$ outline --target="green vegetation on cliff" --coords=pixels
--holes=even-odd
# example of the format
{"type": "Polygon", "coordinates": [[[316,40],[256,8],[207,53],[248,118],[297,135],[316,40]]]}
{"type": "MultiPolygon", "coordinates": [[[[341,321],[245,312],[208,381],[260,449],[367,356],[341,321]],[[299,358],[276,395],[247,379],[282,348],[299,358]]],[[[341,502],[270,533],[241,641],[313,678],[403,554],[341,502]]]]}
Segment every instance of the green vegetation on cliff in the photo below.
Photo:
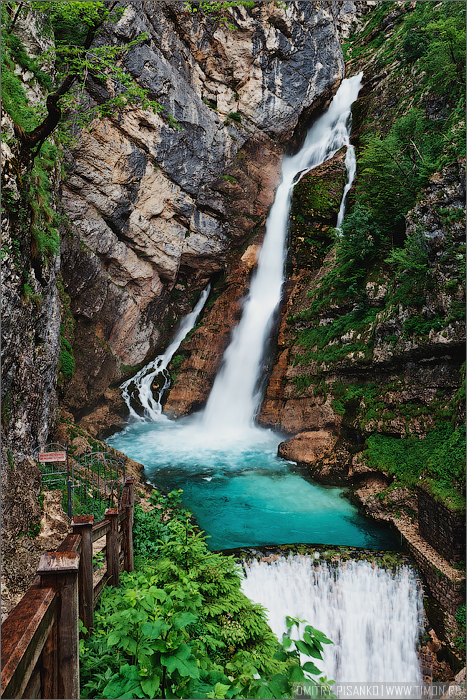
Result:
{"type": "MultiPolygon", "coordinates": [[[[381,2],[366,18],[362,28],[344,44],[348,75],[364,70],[362,93],[353,107],[353,128],[357,157],[357,175],[342,228],[320,274],[308,283],[308,303],[302,297],[287,319],[297,395],[330,397],[334,412],[343,418],[343,425],[358,431],[366,444],[365,457],[371,467],[391,472],[401,486],[423,485],[437,498],[455,509],[462,508],[465,491],[465,437],[461,428],[465,413],[461,365],[465,309],[464,294],[465,256],[464,228],[465,216],[462,189],[465,143],[465,3],[404,3],[381,2]],[[452,368],[437,388],[435,377],[437,356],[441,362],[452,362],[452,368]],[[421,382],[415,368],[420,360],[427,362],[426,390],[412,384],[421,382]]],[[[314,229],[322,214],[311,207],[301,193],[294,193],[291,249],[297,236],[309,243],[310,251],[321,242],[314,229]]]]}
{"type": "Polygon", "coordinates": [[[367,449],[364,453],[369,467],[379,470],[386,471],[397,478],[397,484],[412,487],[422,484],[438,500],[442,501],[452,509],[465,511],[465,498],[461,495],[465,490],[465,467],[466,455],[465,432],[462,426],[454,430],[449,426],[429,432],[423,440],[416,437],[401,439],[376,434],[367,438],[367,449]]]}

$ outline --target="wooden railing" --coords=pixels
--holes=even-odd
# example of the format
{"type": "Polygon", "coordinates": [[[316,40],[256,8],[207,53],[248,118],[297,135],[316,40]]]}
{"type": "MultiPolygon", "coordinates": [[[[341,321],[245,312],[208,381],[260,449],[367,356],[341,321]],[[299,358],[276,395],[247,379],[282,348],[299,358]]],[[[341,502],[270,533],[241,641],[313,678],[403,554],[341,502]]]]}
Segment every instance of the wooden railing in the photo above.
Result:
{"type": "Polygon", "coordinates": [[[40,560],[35,581],[1,626],[1,697],[8,700],[16,698],[46,698],[50,699],[79,698],[79,618],[89,631],[93,628],[94,608],[105,584],[119,586],[119,570],[133,571],[133,530],[134,508],[133,478],[126,478],[120,508],[106,510],[104,522],[93,524],[94,516],[75,516],[72,522],[72,530],[56,551],[43,554],[40,560]],[[106,545],[100,550],[105,556],[107,566],[104,574],[94,584],[94,573],[101,565],[93,563],[93,543],[106,536],[106,545]]]}

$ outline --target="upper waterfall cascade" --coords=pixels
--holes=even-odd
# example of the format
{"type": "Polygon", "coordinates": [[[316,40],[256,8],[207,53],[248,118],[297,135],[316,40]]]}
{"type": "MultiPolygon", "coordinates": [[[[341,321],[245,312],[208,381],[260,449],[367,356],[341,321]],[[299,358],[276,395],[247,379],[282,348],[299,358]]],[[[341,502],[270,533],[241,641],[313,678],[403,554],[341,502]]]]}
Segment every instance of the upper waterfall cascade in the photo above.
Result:
{"type": "MultiPolygon", "coordinates": [[[[362,73],[351,78],[343,80],[327,111],[318,119],[309,131],[302,147],[296,155],[283,158],[282,177],[266,223],[266,233],[248,295],[245,301],[241,320],[233,332],[231,342],[225,353],[221,369],[216,378],[205,409],[198,417],[198,429],[206,435],[217,436],[221,433],[235,435],[252,427],[261,402],[261,387],[259,381],[264,350],[281,297],[284,275],[285,249],[292,192],[295,184],[308,172],[330,158],[343,146],[347,147],[346,161],[347,181],[341,203],[337,224],[339,229],[344,213],[346,196],[352,184],[356,168],[354,149],[350,144],[351,106],[358,94],[362,78],[362,73]]],[[[164,354],[159,356],[122,385],[123,395],[133,419],[157,421],[163,419],[161,401],[164,391],[171,385],[167,367],[178,347],[188,332],[192,329],[209,293],[207,288],[202,294],[194,310],[184,318],[178,332],[164,354]],[[154,377],[160,372],[165,379],[155,398],[151,386],[154,377]],[[137,396],[144,409],[144,419],[140,417],[131,405],[132,396],[137,396]]]]}
{"type": "Polygon", "coordinates": [[[284,158],[282,166],[282,178],[266,223],[266,232],[257,267],[239,325],[234,329],[231,342],[225,353],[223,366],[217,376],[202,418],[204,429],[215,434],[220,431],[240,431],[251,426],[259,409],[261,398],[261,392],[258,383],[265,346],[281,297],[284,274],[285,248],[292,191],[295,184],[308,172],[330,158],[343,146],[348,146],[346,161],[348,178],[341,205],[339,227],[344,214],[345,198],[355,176],[355,156],[349,142],[351,122],[351,106],[358,94],[362,78],[362,73],[343,81],[327,111],[315,123],[309,131],[301,150],[294,156],[284,158]]]}

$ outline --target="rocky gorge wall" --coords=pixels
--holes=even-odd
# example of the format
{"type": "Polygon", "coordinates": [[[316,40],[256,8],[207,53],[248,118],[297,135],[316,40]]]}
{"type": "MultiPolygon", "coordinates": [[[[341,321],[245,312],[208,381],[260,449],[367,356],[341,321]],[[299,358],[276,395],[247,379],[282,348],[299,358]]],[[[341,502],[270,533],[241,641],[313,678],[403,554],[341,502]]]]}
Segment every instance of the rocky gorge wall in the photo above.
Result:
{"type": "MultiPolygon", "coordinates": [[[[39,445],[45,443],[50,432],[58,421],[57,370],[59,362],[61,313],[57,285],[60,269],[58,233],[48,239],[40,238],[37,233],[45,215],[49,222],[58,207],[60,180],[60,164],[48,152],[36,160],[32,169],[22,162],[12,120],[2,105],[2,253],[2,382],[1,386],[2,408],[2,452],[1,469],[2,491],[2,556],[4,562],[19,551],[15,537],[20,533],[26,534],[41,512],[38,497],[40,490],[40,473],[33,454],[39,445]],[[41,199],[35,209],[31,206],[32,192],[38,192],[41,199]]],[[[18,20],[15,31],[31,56],[39,57],[50,45],[50,40],[43,36],[34,18],[30,16],[18,20]]],[[[37,105],[44,92],[30,71],[17,64],[14,68],[18,83],[27,95],[30,104],[37,105]]]]}
{"type": "MultiPolygon", "coordinates": [[[[91,124],[67,155],[67,174],[61,197],[68,220],[62,246],[62,273],[74,323],[75,374],[63,392],[62,404],[79,421],[105,400],[103,391],[161,348],[175,320],[188,311],[208,279],[220,280],[229,300],[221,302],[221,321],[215,320],[203,341],[210,357],[200,374],[197,360],[193,359],[189,383],[193,384],[193,369],[197,375],[196,397],[185,397],[179,388],[171,394],[167,409],[177,414],[185,413],[204,401],[223,351],[252,262],[240,261],[247,242],[256,245],[261,241],[264,219],[278,183],[282,155],[298,123],[333,94],[343,76],[344,66],[338,31],[349,26],[355,15],[355,3],[295,2],[283,7],[275,3],[260,3],[251,9],[239,7],[228,12],[231,28],[206,15],[190,13],[181,2],[127,2],[122,18],[99,39],[114,44],[129,41],[145,31],[148,39],[131,49],[123,61],[128,72],[166,109],[156,114],[135,109],[91,124]]],[[[105,100],[104,86],[89,83],[90,100],[105,100]]]]}
{"type": "MultiPolygon", "coordinates": [[[[126,70],[166,108],[158,114],[135,109],[92,123],[90,129],[75,134],[75,145],[63,151],[53,135],[33,164],[19,161],[19,146],[11,117],[2,109],[2,364],[2,551],[6,574],[16,587],[25,568],[17,562],[29,558],[29,545],[40,521],[40,472],[33,454],[54,435],[65,436],[57,427],[60,401],[63,418],[79,420],[96,436],[105,427],[127,417],[120,395],[111,387],[164,345],[176,321],[191,309],[196,297],[210,278],[229,290],[230,302],[222,302],[224,332],[214,325],[207,341],[212,357],[211,378],[227,341],[254,259],[254,246],[261,242],[262,226],[277,186],[282,155],[297,126],[334,94],[345,71],[338,33],[348,31],[355,17],[355,4],[331,2],[258,3],[251,11],[239,8],[228,11],[230,27],[217,18],[188,12],[183,2],[135,2],[122,3],[126,10],[118,23],[108,25],[98,40],[115,46],[147,34],[123,59],[126,70]]],[[[38,60],[51,44],[37,13],[26,12],[17,17],[13,34],[21,41],[27,55],[38,60]]],[[[13,61],[8,66],[21,85],[26,110],[43,98],[47,91],[34,72],[13,61]]],[[[105,100],[111,87],[88,80],[88,105],[105,100]]]]}

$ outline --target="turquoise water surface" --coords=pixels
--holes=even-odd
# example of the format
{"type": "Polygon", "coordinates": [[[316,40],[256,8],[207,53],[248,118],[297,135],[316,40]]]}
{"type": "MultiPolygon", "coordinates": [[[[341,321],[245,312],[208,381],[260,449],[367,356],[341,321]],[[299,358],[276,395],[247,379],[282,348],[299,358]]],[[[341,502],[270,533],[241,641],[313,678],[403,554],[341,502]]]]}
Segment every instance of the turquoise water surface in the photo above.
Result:
{"type": "Polygon", "coordinates": [[[107,440],[109,444],[145,465],[145,474],[148,481],[162,491],[183,489],[183,502],[194,513],[201,528],[209,535],[208,546],[213,550],[269,544],[304,543],[339,545],[391,550],[400,549],[396,538],[389,528],[363,517],[345,496],[345,489],[323,486],[313,482],[294,464],[277,458],[277,445],[285,438],[270,431],[253,428],[240,435],[205,435],[195,417],[171,422],[163,417],[159,422],[136,422],[107,440]]]}

